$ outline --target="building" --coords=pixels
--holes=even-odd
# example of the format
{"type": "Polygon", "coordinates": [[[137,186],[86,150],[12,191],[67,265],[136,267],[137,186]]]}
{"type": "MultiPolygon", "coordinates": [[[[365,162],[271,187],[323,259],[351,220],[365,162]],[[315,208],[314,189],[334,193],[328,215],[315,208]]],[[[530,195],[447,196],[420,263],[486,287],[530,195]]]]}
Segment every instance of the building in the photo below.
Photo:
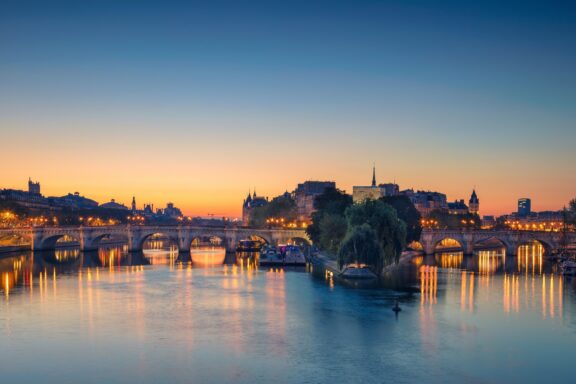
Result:
{"type": "Polygon", "coordinates": [[[22,190],[4,189],[0,191],[0,200],[9,201],[17,204],[24,207],[32,209],[44,210],[48,209],[52,209],[48,199],[41,195],[22,190]]]}
{"type": "Polygon", "coordinates": [[[257,196],[256,191],[254,191],[252,197],[249,192],[246,199],[243,201],[242,214],[242,224],[246,226],[250,224],[250,218],[252,210],[258,207],[264,206],[268,204],[268,199],[264,197],[257,196]]]}
{"type": "Polygon", "coordinates": [[[63,208],[82,209],[90,209],[97,208],[99,204],[95,201],[80,195],[78,191],[73,194],[70,193],[64,196],[60,197],[49,197],[50,204],[54,206],[63,208]]]}
{"type": "Polygon", "coordinates": [[[447,210],[448,208],[447,199],[446,195],[438,192],[426,191],[415,191],[411,189],[400,191],[400,195],[407,196],[414,205],[423,218],[429,216],[432,211],[437,210],[447,210]]]}
{"type": "Polygon", "coordinates": [[[376,200],[382,197],[386,196],[386,188],[383,184],[379,186],[376,182],[375,167],[373,167],[373,173],[372,182],[370,186],[353,186],[353,202],[358,203],[368,199],[376,200]]]}
{"type": "Polygon", "coordinates": [[[111,201],[100,205],[99,207],[101,208],[108,209],[123,210],[128,211],[128,207],[125,206],[125,205],[115,202],[115,199],[111,199],[111,201]]]}
{"type": "Polygon", "coordinates": [[[531,213],[531,199],[527,198],[522,198],[518,199],[518,208],[517,212],[518,216],[523,217],[529,216],[531,213]]]}
{"type": "Polygon", "coordinates": [[[135,197],[134,195],[132,201],[131,206],[131,210],[133,214],[136,213],[137,209],[135,197]]]}
{"type": "Polygon", "coordinates": [[[304,222],[309,222],[312,214],[315,210],[314,204],[316,197],[322,194],[327,188],[336,188],[336,183],[332,181],[306,181],[303,183],[299,184],[292,194],[296,204],[298,220],[304,222]]]}
{"type": "Polygon", "coordinates": [[[479,200],[475,191],[475,189],[474,188],[471,196],[469,200],[469,212],[472,214],[478,214],[479,212],[479,200]]]}
{"type": "Polygon", "coordinates": [[[399,185],[394,183],[386,183],[384,184],[379,184],[379,187],[384,190],[384,196],[397,196],[400,194],[399,185]]]}
{"type": "Polygon", "coordinates": [[[28,193],[32,195],[41,195],[40,187],[40,183],[38,182],[32,182],[31,178],[29,178],[28,185],[28,193]]]}
{"type": "Polygon", "coordinates": [[[168,218],[178,218],[183,216],[183,215],[180,209],[175,207],[173,203],[169,202],[166,207],[162,211],[158,213],[168,218]]]}
{"type": "Polygon", "coordinates": [[[465,214],[469,213],[469,208],[465,203],[463,199],[459,200],[455,200],[454,202],[448,203],[448,213],[456,215],[461,214],[465,214]]]}

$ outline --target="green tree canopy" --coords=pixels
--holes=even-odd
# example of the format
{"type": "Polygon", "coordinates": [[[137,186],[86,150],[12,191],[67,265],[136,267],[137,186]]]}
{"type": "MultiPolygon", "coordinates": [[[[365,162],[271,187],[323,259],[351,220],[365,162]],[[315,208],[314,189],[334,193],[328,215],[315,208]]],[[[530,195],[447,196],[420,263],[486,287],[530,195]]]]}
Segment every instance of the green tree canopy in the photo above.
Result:
{"type": "Polygon", "coordinates": [[[420,239],[422,229],[421,224],[421,215],[407,196],[388,196],[381,198],[383,202],[393,207],[396,211],[399,218],[405,222],[407,234],[406,237],[406,243],[408,244],[414,241],[419,241],[420,239]]]}
{"type": "Polygon", "coordinates": [[[368,224],[374,231],[378,242],[382,251],[378,260],[374,267],[376,273],[380,273],[383,267],[397,262],[406,244],[406,225],[403,221],[399,219],[395,209],[389,205],[379,200],[367,200],[359,204],[354,204],[346,210],[346,215],[349,231],[353,230],[354,227],[368,224]]]}
{"type": "Polygon", "coordinates": [[[322,249],[326,250],[333,254],[337,254],[340,244],[347,232],[348,224],[344,216],[342,215],[327,213],[320,218],[320,225],[319,223],[320,232],[318,242],[318,246],[322,249]]]}
{"type": "MultiPolygon", "coordinates": [[[[324,217],[328,215],[339,216],[344,219],[344,214],[347,208],[352,205],[352,197],[339,189],[333,188],[326,188],[323,194],[316,197],[314,204],[316,210],[312,215],[312,223],[308,226],[307,231],[308,235],[313,242],[322,248],[328,250],[328,248],[323,248],[322,244],[331,244],[331,246],[338,247],[343,237],[339,231],[333,233],[330,231],[322,232],[321,223],[324,217]]],[[[326,226],[335,220],[331,219],[327,221],[326,226]]]]}
{"type": "Polygon", "coordinates": [[[348,233],[343,240],[339,250],[338,257],[339,268],[342,269],[343,266],[347,264],[357,264],[362,263],[370,266],[374,266],[380,263],[382,250],[378,242],[376,232],[367,224],[366,223],[353,227],[348,233]]]}

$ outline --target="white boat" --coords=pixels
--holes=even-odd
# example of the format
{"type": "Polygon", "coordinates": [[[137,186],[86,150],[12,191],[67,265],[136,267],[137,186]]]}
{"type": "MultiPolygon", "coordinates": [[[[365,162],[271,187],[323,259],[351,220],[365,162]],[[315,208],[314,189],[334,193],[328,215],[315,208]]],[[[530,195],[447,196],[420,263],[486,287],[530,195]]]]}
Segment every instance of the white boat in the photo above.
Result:
{"type": "Polygon", "coordinates": [[[306,265],[306,259],[303,253],[299,247],[295,246],[287,246],[285,249],[285,254],[284,261],[285,265],[306,265]]]}
{"type": "Polygon", "coordinates": [[[262,249],[259,259],[259,263],[261,266],[272,265],[284,265],[284,260],[281,254],[273,247],[267,247],[262,249]]]}

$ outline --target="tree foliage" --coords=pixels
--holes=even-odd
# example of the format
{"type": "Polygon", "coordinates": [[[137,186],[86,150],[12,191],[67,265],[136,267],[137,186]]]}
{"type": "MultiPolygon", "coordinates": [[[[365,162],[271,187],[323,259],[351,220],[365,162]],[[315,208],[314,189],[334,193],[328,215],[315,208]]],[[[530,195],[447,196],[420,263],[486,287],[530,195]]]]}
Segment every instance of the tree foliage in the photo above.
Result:
{"type": "Polygon", "coordinates": [[[338,216],[343,219],[346,209],[352,205],[352,197],[339,189],[333,188],[326,188],[323,194],[317,196],[314,203],[315,211],[312,215],[312,222],[307,229],[307,233],[311,240],[322,248],[328,250],[328,248],[324,248],[322,244],[330,244],[330,248],[338,247],[343,237],[340,231],[332,232],[329,229],[329,223],[333,222],[334,218],[326,220],[324,231],[323,232],[321,224],[325,216],[338,216]]]}
{"type": "Polygon", "coordinates": [[[343,266],[347,264],[365,264],[371,266],[379,264],[382,257],[382,250],[377,240],[377,234],[371,227],[369,224],[364,223],[364,224],[353,227],[347,234],[343,240],[339,250],[338,257],[339,268],[342,269],[343,266]]]}
{"type": "Polygon", "coordinates": [[[406,237],[406,243],[408,244],[414,241],[419,241],[420,239],[422,229],[421,224],[421,215],[407,196],[387,196],[380,199],[385,203],[393,207],[396,211],[399,219],[405,222],[407,234],[406,237]]]}
{"type": "Polygon", "coordinates": [[[400,255],[406,245],[406,235],[407,237],[406,225],[403,221],[399,219],[395,209],[389,205],[379,200],[367,200],[361,203],[353,205],[347,209],[346,214],[349,231],[352,231],[355,227],[367,224],[374,230],[377,241],[380,247],[381,251],[376,263],[373,266],[376,273],[380,273],[384,266],[398,262],[400,255]]]}
{"type": "Polygon", "coordinates": [[[333,254],[337,253],[341,242],[346,235],[348,224],[344,216],[331,213],[324,214],[319,223],[320,232],[318,242],[318,246],[322,249],[326,250],[333,254]]]}
{"type": "Polygon", "coordinates": [[[284,218],[286,222],[292,221],[296,220],[297,216],[296,204],[293,198],[288,194],[284,194],[273,199],[267,204],[261,207],[256,207],[251,211],[250,220],[250,225],[257,227],[262,227],[266,225],[266,220],[269,218],[284,218]]]}

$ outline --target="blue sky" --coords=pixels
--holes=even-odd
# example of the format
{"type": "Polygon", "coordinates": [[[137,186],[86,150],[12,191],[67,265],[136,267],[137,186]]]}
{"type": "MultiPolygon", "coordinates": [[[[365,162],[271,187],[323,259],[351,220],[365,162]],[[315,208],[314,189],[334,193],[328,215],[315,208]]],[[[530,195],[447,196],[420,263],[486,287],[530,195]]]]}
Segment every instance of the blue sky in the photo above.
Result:
{"type": "Polygon", "coordinates": [[[372,161],[377,163],[383,182],[394,178],[405,187],[443,190],[452,198],[465,198],[476,184],[489,212],[512,210],[516,197],[530,195],[543,208],[559,207],[576,192],[574,144],[576,140],[576,7],[569,2],[539,1],[462,2],[458,1],[274,1],[252,2],[224,1],[194,2],[168,1],[32,1],[4,1],[0,6],[0,129],[5,141],[15,143],[0,155],[2,162],[19,155],[26,159],[10,169],[3,183],[12,184],[29,176],[41,179],[58,194],[79,186],[103,199],[112,194],[121,200],[129,199],[134,189],[152,200],[172,191],[191,212],[205,208],[193,201],[234,213],[233,204],[249,186],[257,185],[270,196],[309,178],[334,178],[343,188],[366,183],[372,161]],[[77,174],[75,158],[83,158],[89,175],[77,174]],[[163,173],[143,184],[145,170],[163,173]],[[174,182],[189,172],[197,176],[192,180],[174,182]],[[214,194],[228,203],[205,200],[214,194]],[[159,184],[167,187],[160,193],[153,189],[159,184]],[[281,169],[282,176],[268,177],[281,169]]]}

